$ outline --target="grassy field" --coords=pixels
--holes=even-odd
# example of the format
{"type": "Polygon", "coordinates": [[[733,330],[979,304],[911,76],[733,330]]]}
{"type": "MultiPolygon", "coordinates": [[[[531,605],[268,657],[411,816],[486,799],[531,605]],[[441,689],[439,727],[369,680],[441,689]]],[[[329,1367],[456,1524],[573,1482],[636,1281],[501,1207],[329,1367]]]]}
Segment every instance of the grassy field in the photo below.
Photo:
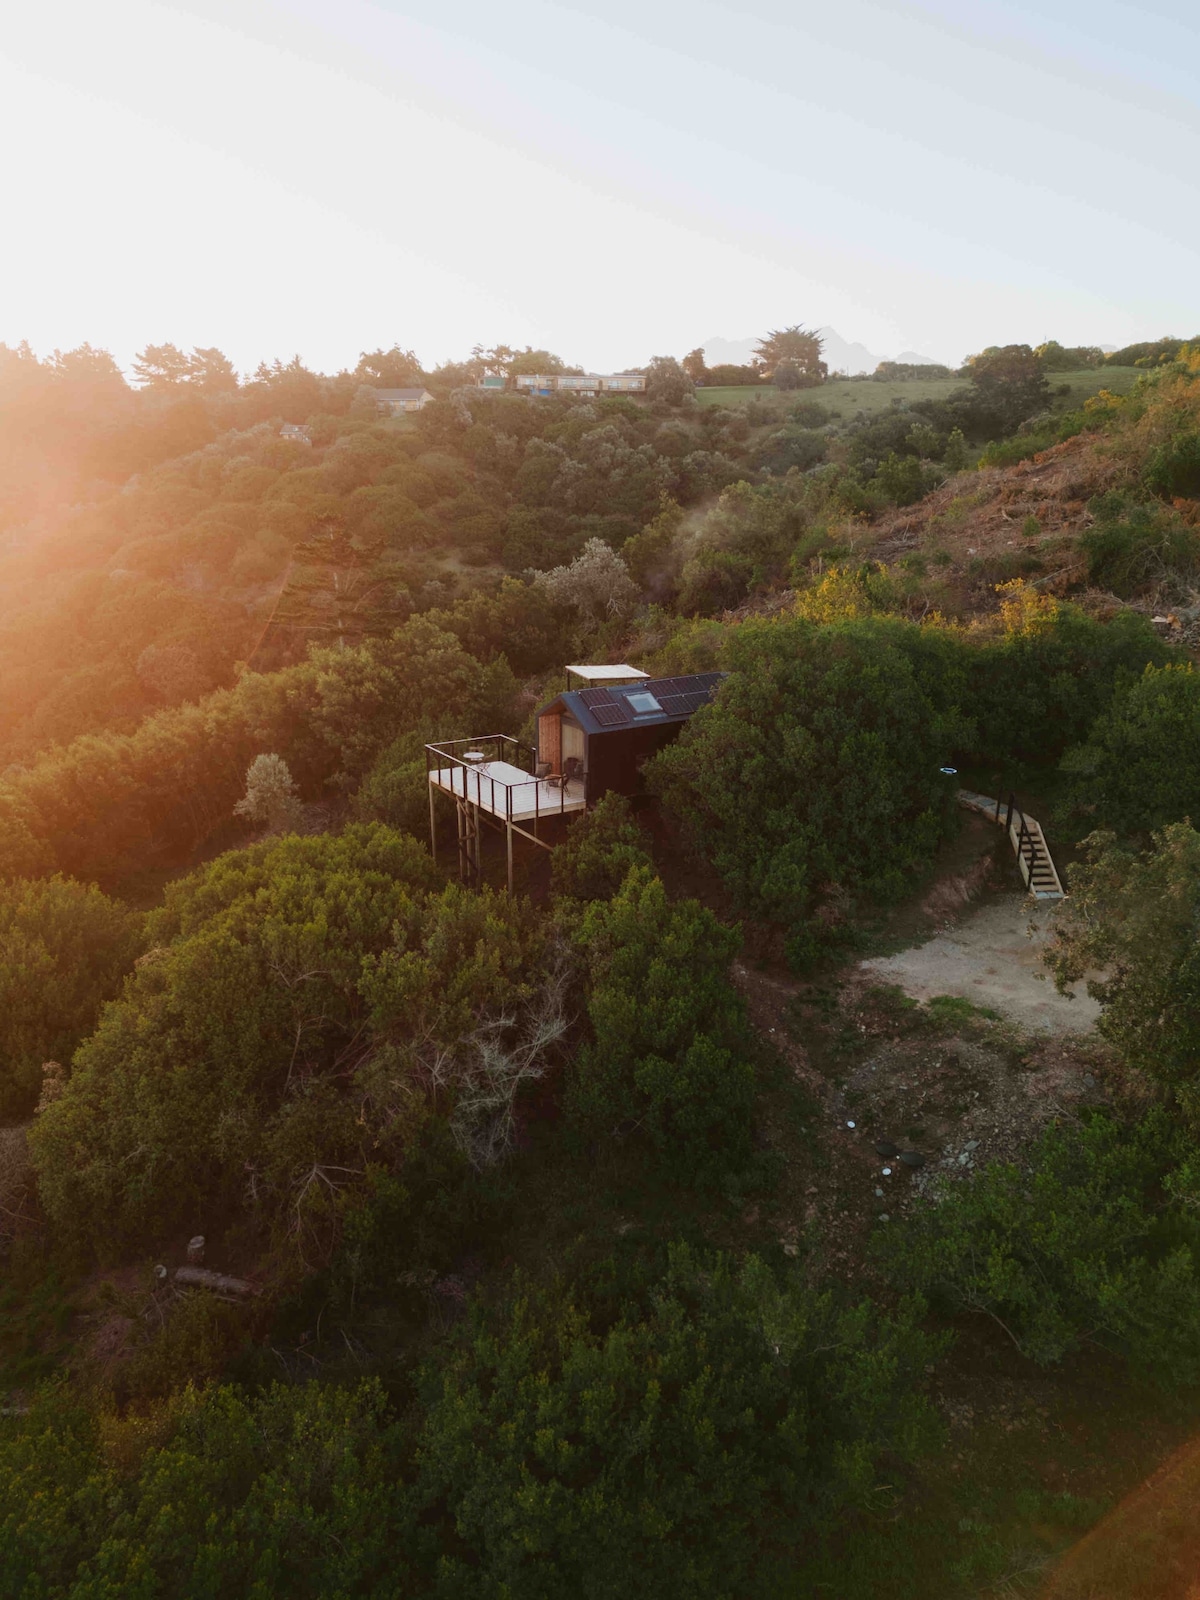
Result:
{"type": "MultiPolygon", "coordinates": [[[[857,416],[868,416],[888,409],[895,399],[907,402],[928,399],[945,399],[966,385],[959,377],[886,381],[834,379],[817,389],[783,393],[768,386],[708,388],[695,391],[701,405],[736,407],[757,399],[777,410],[782,418],[796,401],[813,400],[832,411],[835,418],[847,419],[857,416]]],[[[1105,387],[1118,394],[1127,393],[1140,373],[1136,368],[1111,367],[1050,375],[1053,409],[1069,409],[1078,405],[1088,396],[1105,387]],[[1070,392],[1062,396],[1053,391],[1068,384],[1070,392]]]]}

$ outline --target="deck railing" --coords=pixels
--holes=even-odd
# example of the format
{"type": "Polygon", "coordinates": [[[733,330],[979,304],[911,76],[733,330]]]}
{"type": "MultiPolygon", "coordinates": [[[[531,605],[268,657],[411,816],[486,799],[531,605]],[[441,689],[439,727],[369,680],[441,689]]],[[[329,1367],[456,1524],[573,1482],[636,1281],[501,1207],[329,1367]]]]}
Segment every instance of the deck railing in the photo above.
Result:
{"type": "MultiPolygon", "coordinates": [[[[532,817],[524,816],[522,820],[533,820],[535,829],[541,818],[565,814],[570,797],[567,783],[556,774],[557,803],[543,804],[542,791],[549,781],[535,776],[536,754],[534,749],[510,736],[500,734],[431,743],[425,745],[427,784],[435,772],[463,769],[462,793],[453,778],[446,791],[478,805],[512,826],[514,815],[513,793],[531,788],[532,807],[517,805],[517,813],[532,811],[532,817]],[[529,775],[518,781],[497,777],[485,770],[492,762],[503,762],[529,775]],[[482,759],[465,759],[468,753],[481,755],[482,759]]],[[[581,770],[570,782],[581,782],[586,800],[586,771],[581,770]]]]}

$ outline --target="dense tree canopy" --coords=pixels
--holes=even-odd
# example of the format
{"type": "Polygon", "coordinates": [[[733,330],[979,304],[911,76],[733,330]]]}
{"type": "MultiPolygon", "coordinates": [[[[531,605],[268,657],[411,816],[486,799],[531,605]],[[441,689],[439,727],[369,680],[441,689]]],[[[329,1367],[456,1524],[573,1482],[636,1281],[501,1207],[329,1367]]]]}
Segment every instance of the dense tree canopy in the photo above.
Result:
{"type": "Polygon", "coordinates": [[[1108,706],[1100,712],[1085,743],[1067,752],[1061,766],[1070,779],[1070,797],[1076,811],[1123,835],[1142,833],[1185,819],[1200,821],[1200,677],[1190,663],[1146,668],[1141,676],[1119,682],[1108,706]]]}
{"type": "Polygon", "coordinates": [[[477,1326],[435,1377],[421,1454],[422,1474],[454,1512],[459,1549],[444,1560],[449,1594],[468,1582],[478,1594],[549,1600],[568,1591],[601,1600],[627,1595],[684,1600],[779,1592],[787,1566],[780,1553],[830,1523],[840,1509],[868,1497],[882,1454],[902,1460],[931,1435],[924,1403],[904,1386],[928,1350],[906,1306],[894,1322],[876,1317],[866,1305],[847,1310],[791,1281],[782,1284],[753,1256],[739,1266],[678,1248],[661,1278],[647,1283],[635,1301],[604,1317],[562,1295],[514,1295],[498,1324],[477,1326]]]}
{"type": "Polygon", "coordinates": [[[890,1318],[778,1279],[755,1257],[741,1264],[678,1246],[661,1272],[642,1272],[625,1295],[518,1285],[493,1312],[478,1306],[467,1328],[426,1362],[417,1405],[397,1417],[378,1383],[275,1385],[253,1396],[230,1387],[187,1392],[143,1418],[95,1417],[53,1393],[0,1435],[0,1581],[6,1592],[62,1600],[236,1592],[322,1597],[477,1596],[555,1600],[568,1590],[590,1600],[627,1595],[666,1600],[784,1593],[797,1550],[872,1497],[881,1475],[927,1448],[937,1432],[917,1386],[935,1344],[919,1332],[913,1306],[890,1318]]]}
{"type": "Polygon", "coordinates": [[[594,1037],[579,1053],[568,1082],[568,1113],[579,1128],[592,1136],[622,1135],[637,1130],[649,1137],[662,1170],[689,1180],[714,1180],[746,1163],[754,1076],[746,1057],[740,1001],[729,980],[728,967],[740,940],[695,901],[672,902],[648,866],[633,865],[613,899],[589,905],[577,934],[591,973],[588,1013],[594,1037]]]}
{"type": "Polygon", "coordinates": [[[430,1115],[447,1117],[469,1155],[487,1144],[495,1118],[507,1119],[522,1063],[492,1048],[489,1029],[536,1014],[534,1050],[523,1059],[527,1074],[554,1045],[554,975],[538,966],[547,944],[523,903],[435,888],[438,879],[426,853],[410,839],[375,825],[351,827],[338,837],[290,838],[229,855],[173,887],[147,929],[153,945],[127,992],[76,1057],[76,1071],[61,1096],[43,1112],[30,1137],[43,1201],[60,1235],[103,1253],[160,1237],[163,1231],[238,1207],[270,1227],[306,1257],[321,1256],[338,1232],[342,1193],[364,1179],[370,1163],[402,1168],[406,1151],[430,1115]]]}
{"type": "Polygon", "coordinates": [[[103,1001],[113,998],[141,945],[140,918],[101,894],[97,889],[58,877],[0,883],[0,1119],[29,1114],[36,1103],[42,1083],[42,1065],[49,1060],[67,1066],[77,1045],[95,1027],[103,1001]]]}
{"type": "Polygon", "coordinates": [[[983,1314],[995,1320],[1025,1356],[1047,1365],[1096,1345],[1124,1358],[1165,1386],[1194,1383],[1200,1374],[1200,1233],[1179,1214],[1164,1219],[1155,1189],[1183,1150],[1167,1118],[1156,1114],[1131,1130],[1102,1116],[1077,1127],[1053,1127],[1041,1136],[1027,1164],[997,1163],[920,1205],[911,1227],[887,1236],[881,1245],[900,1283],[941,1299],[956,1312],[983,1314]]]}
{"type": "Polygon", "coordinates": [[[799,621],[746,626],[730,641],[730,672],[713,705],[696,714],[677,741],[656,758],[650,779],[677,823],[746,905],[783,923],[798,938],[811,938],[814,911],[834,912],[843,893],[894,897],[928,861],[948,825],[953,788],[939,770],[966,734],[959,712],[963,670],[955,647],[915,628],[869,621],[821,627],[799,621]]]}
{"type": "Polygon", "coordinates": [[[1117,842],[1111,833],[1099,832],[1085,842],[1086,858],[1069,873],[1070,894],[1060,913],[1051,957],[1056,978],[1063,985],[1084,979],[1103,1007],[1099,1029],[1135,1067],[1178,1092],[1192,1120],[1200,1117],[1200,947],[1195,933],[1200,919],[1200,833],[1182,821],[1162,829],[1145,855],[1117,842]]]}

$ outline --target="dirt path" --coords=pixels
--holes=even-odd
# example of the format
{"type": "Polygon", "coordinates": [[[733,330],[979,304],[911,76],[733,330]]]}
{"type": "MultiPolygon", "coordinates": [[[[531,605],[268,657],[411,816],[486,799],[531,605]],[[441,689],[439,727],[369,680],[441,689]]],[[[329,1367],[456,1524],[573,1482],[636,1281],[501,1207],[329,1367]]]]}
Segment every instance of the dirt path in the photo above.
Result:
{"type": "Polygon", "coordinates": [[[1090,1032],[1099,1016],[1100,1007],[1079,983],[1072,999],[1058,993],[1040,960],[1054,913],[1053,906],[1035,906],[1022,894],[1005,894],[965,914],[955,926],[942,931],[926,943],[895,955],[861,962],[860,971],[883,983],[895,983],[914,999],[927,1000],[939,995],[956,996],[990,1009],[1026,1029],[1055,1034],[1090,1032]]]}

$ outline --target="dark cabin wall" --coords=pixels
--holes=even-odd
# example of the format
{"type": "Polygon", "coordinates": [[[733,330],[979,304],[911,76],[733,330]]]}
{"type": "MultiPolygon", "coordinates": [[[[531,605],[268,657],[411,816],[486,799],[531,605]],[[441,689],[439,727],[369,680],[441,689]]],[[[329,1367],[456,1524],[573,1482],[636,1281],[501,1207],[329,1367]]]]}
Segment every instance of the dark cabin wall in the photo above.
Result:
{"type": "Polygon", "coordinates": [[[677,736],[685,724],[677,722],[622,729],[588,735],[586,765],[588,785],[587,802],[591,805],[610,789],[632,798],[645,791],[641,768],[645,761],[677,736]]]}

